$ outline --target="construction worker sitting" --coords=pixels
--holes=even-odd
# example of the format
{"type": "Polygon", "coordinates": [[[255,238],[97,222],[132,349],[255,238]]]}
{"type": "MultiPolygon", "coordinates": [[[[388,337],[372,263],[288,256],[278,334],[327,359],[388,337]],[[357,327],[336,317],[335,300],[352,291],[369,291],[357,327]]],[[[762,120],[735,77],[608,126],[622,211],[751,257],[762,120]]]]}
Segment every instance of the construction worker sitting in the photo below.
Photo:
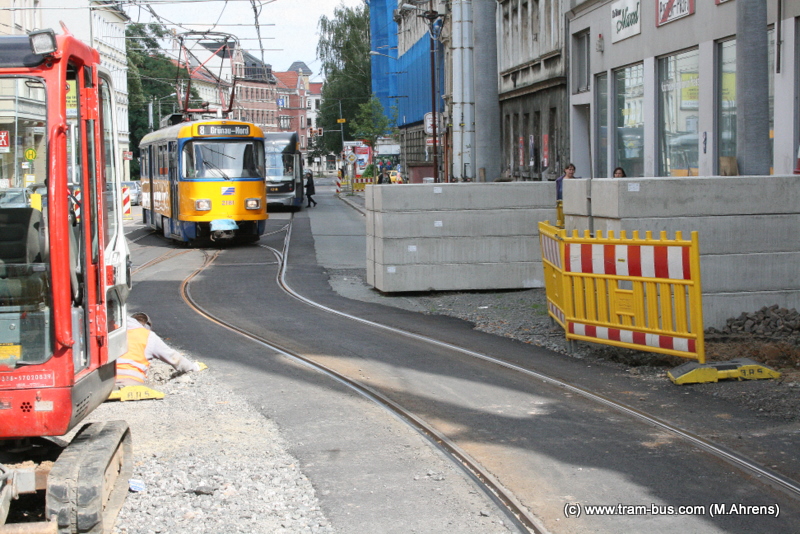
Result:
{"type": "Polygon", "coordinates": [[[207,366],[199,362],[192,362],[170,347],[156,334],[150,330],[151,322],[147,314],[139,312],[127,317],[127,329],[128,351],[116,360],[116,387],[144,385],[147,371],[150,365],[150,360],[156,358],[170,365],[181,373],[204,370],[207,366]]]}

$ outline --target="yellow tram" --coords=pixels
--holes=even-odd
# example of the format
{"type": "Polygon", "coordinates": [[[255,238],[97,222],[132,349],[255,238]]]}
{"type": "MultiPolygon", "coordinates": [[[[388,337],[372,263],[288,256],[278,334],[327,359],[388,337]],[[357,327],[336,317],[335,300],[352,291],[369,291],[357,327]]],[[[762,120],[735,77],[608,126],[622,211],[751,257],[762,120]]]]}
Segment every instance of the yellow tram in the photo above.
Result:
{"type": "Polygon", "coordinates": [[[146,135],[140,144],[143,222],[168,238],[183,242],[209,239],[215,241],[255,241],[263,234],[268,216],[266,208],[264,135],[259,127],[251,123],[227,120],[201,120],[172,125],[146,135]]]}

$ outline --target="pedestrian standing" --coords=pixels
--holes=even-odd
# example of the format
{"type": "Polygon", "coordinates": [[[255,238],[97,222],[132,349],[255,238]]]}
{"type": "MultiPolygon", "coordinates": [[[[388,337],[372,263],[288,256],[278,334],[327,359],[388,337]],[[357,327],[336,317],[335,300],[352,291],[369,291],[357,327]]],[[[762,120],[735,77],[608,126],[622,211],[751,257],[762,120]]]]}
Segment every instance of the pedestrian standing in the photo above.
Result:
{"type": "Polygon", "coordinates": [[[563,194],[563,179],[571,179],[575,177],[576,166],[570,162],[565,169],[565,173],[563,175],[556,179],[556,185],[557,201],[562,200],[563,194]]]}
{"type": "Polygon", "coordinates": [[[313,173],[309,170],[305,172],[306,178],[306,182],[305,187],[306,195],[308,202],[307,206],[309,209],[312,205],[316,206],[317,202],[311,197],[315,194],[315,187],[313,179],[313,173]]]}

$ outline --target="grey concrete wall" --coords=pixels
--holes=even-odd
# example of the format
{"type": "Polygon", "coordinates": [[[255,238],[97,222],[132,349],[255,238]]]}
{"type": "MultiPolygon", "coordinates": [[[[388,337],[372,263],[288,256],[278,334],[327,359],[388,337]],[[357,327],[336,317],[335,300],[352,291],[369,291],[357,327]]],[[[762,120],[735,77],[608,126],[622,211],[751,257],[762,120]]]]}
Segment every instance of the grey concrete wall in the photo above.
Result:
{"type": "Polygon", "coordinates": [[[697,230],[700,243],[704,317],[705,326],[723,326],[727,318],[774,304],[789,308],[800,308],[800,175],[760,177],[641,178],[615,179],[573,180],[564,183],[564,209],[567,229],[614,231],[666,231],[671,239],[678,230],[687,238],[697,230]],[[586,201],[591,190],[591,203],[586,201]]]}
{"type": "Polygon", "coordinates": [[[367,248],[367,282],[382,292],[404,292],[442,290],[513,289],[544,286],[538,235],[538,222],[544,220],[555,221],[555,184],[551,182],[500,182],[494,183],[423,184],[367,186],[365,192],[367,248]]]}

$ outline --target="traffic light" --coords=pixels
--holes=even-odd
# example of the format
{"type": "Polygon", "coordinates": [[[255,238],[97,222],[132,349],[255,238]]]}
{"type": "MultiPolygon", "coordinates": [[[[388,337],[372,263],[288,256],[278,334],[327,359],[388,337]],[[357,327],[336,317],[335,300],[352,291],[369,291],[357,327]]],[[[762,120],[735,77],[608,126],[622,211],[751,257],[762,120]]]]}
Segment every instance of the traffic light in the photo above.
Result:
{"type": "Polygon", "coordinates": [[[323,137],[323,129],[324,128],[321,127],[317,128],[316,135],[321,137],[322,135],[323,137]]]}

